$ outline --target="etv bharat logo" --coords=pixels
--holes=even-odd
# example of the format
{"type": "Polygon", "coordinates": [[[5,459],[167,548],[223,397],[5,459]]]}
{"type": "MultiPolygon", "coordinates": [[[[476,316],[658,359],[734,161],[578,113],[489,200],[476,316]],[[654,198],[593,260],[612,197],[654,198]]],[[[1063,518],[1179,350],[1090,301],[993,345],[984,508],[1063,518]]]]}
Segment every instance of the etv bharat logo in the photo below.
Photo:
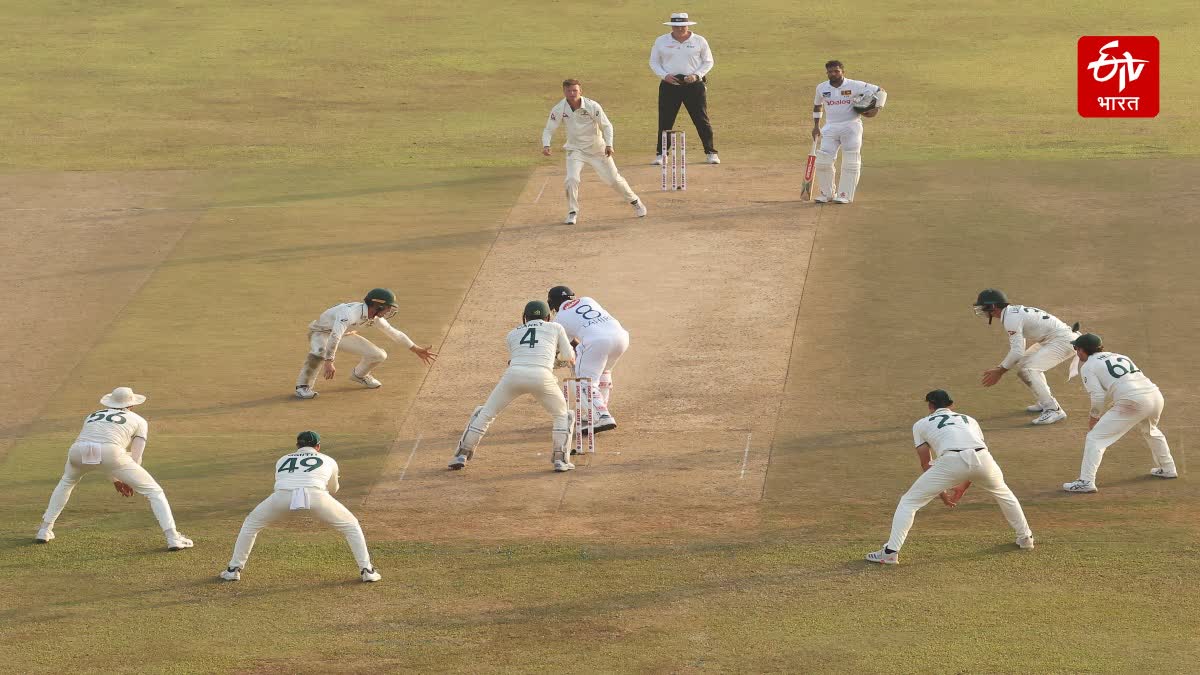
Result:
{"type": "Polygon", "coordinates": [[[1154,36],[1084,36],[1078,40],[1078,111],[1082,117],[1155,117],[1159,110],[1159,42],[1154,36]]]}

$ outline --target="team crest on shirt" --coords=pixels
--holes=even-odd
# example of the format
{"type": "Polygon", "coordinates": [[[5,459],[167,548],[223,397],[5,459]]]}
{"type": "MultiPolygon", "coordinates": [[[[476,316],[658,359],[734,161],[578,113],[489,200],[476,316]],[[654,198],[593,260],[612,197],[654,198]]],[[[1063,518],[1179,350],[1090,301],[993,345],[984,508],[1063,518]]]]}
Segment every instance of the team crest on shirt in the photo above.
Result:
{"type": "Polygon", "coordinates": [[[1016,334],[1016,331],[1008,331],[1008,334],[1011,336],[1016,334]]]}
{"type": "Polygon", "coordinates": [[[852,95],[852,90],[848,89],[845,89],[840,91],[840,95],[847,96],[852,95]]]}
{"type": "Polygon", "coordinates": [[[828,91],[823,91],[822,94],[823,97],[827,98],[831,97],[832,92],[828,91]]]}
{"type": "Polygon", "coordinates": [[[551,120],[557,120],[557,116],[556,113],[552,113],[551,116],[551,120]]]}

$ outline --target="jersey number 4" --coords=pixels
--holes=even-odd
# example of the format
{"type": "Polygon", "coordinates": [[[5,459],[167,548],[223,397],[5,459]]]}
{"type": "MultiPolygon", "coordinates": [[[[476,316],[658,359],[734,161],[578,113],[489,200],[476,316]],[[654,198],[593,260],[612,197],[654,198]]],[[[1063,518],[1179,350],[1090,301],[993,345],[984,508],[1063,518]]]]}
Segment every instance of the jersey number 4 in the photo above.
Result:
{"type": "Polygon", "coordinates": [[[527,329],[527,331],[518,343],[521,344],[527,344],[532,350],[539,342],[536,336],[536,328],[532,327],[527,329]]]}
{"type": "Polygon", "coordinates": [[[303,458],[289,457],[278,468],[277,472],[282,472],[286,471],[292,473],[302,468],[306,472],[310,472],[323,465],[323,460],[318,457],[305,457],[303,458]]]}

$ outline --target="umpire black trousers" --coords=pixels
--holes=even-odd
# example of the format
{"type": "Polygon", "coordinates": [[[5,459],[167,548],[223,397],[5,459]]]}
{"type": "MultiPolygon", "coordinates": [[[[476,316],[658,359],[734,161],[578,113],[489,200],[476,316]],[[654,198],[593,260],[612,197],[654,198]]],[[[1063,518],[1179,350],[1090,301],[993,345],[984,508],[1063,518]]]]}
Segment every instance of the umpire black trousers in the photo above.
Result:
{"type": "Polygon", "coordinates": [[[662,131],[673,129],[681,105],[685,107],[696,129],[702,143],[705,153],[718,153],[713,144],[714,133],[707,112],[706,84],[701,80],[690,84],[672,85],[660,80],[658,99],[658,126],[657,155],[662,155],[664,150],[662,146],[662,131]]]}

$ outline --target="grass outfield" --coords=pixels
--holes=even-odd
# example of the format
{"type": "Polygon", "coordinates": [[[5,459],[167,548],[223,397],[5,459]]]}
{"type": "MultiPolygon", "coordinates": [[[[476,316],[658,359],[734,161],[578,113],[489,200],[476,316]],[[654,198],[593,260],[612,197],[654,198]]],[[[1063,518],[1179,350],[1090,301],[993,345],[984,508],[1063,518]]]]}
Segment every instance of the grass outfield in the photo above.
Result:
{"type": "MultiPolygon", "coordinates": [[[[828,57],[890,90],[889,109],[868,127],[860,201],[851,209],[812,212],[788,195],[724,208],[719,215],[752,229],[759,208],[817,222],[803,295],[779,407],[762,410],[775,435],[754,453],[770,453],[758,519],[702,537],[519,536],[500,528],[484,540],[456,536],[453,518],[437,533],[388,525],[367,497],[383,476],[427,373],[414,357],[394,349],[376,393],[351,388],[341,373],[312,407],[289,398],[306,324],[327,306],[384,283],[402,296],[398,325],[423,344],[441,344],[454,327],[471,330],[459,311],[515,203],[535,193],[536,139],[562,76],[578,76],[614,119],[622,168],[650,159],[654,88],[644,57],[669,7],[576,5],[298,2],[245,9],[242,2],[0,3],[0,91],[14,133],[0,134],[1,230],[13,261],[0,278],[8,313],[96,297],[75,323],[24,320],[0,403],[11,412],[0,432],[0,672],[227,672],[494,671],[1187,672],[1200,655],[1195,480],[1147,482],[1148,455],[1136,437],[1122,440],[1105,457],[1099,496],[1064,496],[1054,488],[1076,472],[1087,413],[1079,383],[1050,380],[1073,416],[1049,429],[1026,429],[1024,392],[1013,380],[987,391],[974,384],[1004,345],[967,307],[979,289],[992,284],[1102,333],[1165,389],[1164,429],[1182,466],[1194,461],[1197,368],[1186,360],[1200,295],[1190,270],[1195,241],[1200,112],[1187,105],[1197,17],[1190,4],[1045,3],[858,3],[854,29],[831,29],[828,4],[689,4],[716,53],[710,105],[727,174],[697,172],[689,200],[705,200],[705,182],[755,164],[797,172],[807,148],[809,96],[828,57]],[[931,504],[919,517],[899,568],[869,568],[860,557],[885,539],[895,501],[917,473],[906,433],[931,387],[946,386],[981,423],[1040,540],[1032,554],[1017,553],[996,509],[971,492],[955,513],[931,504]],[[29,544],[80,418],[116,383],[150,393],[148,468],[162,483],[195,550],[167,555],[143,499],[122,500],[96,475],[80,483],[49,547],[29,544]],[[299,428],[320,428],[343,469],[341,499],[360,516],[384,583],[362,585],[337,534],[293,522],[265,532],[241,584],[217,584],[242,516],[270,490],[269,466],[299,428]],[[1164,112],[1155,120],[1083,120],[1074,114],[1075,39],[1106,31],[1159,36],[1163,60],[1164,112]]],[[[570,276],[576,247],[607,246],[630,222],[596,220],[529,254],[544,268],[570,276]]],[[[721,296],[719,280],[699,277],[694,294],[712,298],[712,334],[735,338],[737,299],[721,296]]],[[[657,191],[644,193],[655,218],[683,230],[727,227],[726,219],[681,222],[657,191]]],[[[506,488],[516,471],[497,462],[479,467],[506,488]]],[[[627,293],[631,271],[613,264],[610,284],[627,293]]],[[[664,257],[661,274],[700,272],[664,257]]],[[[562,200],[550,181],[541,200],[562,200]]],[[[752,342],[744,358],[766,358],[752,342]]]]}

